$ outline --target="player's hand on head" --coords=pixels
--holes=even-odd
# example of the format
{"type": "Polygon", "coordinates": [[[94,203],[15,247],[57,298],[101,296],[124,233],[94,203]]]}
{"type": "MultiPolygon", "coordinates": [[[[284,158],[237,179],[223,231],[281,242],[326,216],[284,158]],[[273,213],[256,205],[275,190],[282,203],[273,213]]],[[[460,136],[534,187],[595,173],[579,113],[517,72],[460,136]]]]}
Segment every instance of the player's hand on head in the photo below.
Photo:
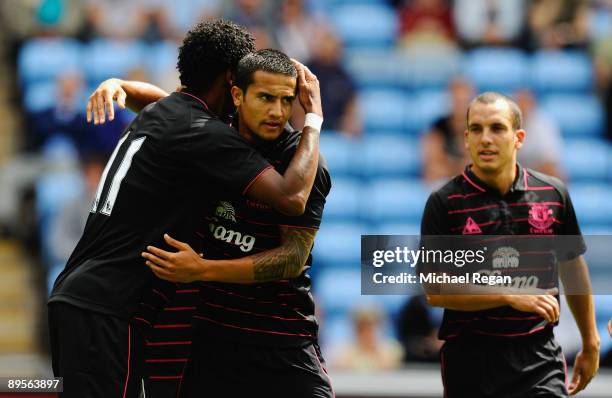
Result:
{"type": "Polygon", "coordinates": [[[574,364],[574,367],[571,381],[568,387],[568,391],[570,395],[574,395],[584,389],[590,382],[597,373],[599,366],[599,349],[584,350],[584,349],[577,354],[574,364]]]}
{"type": "Polygon", "coordinates": [[[320,87],[318,79],[307,67],[295,59],[291,59],[295,66],[298,74],[297,84],[298,82],[298,98],[301,105],[306,113],[314,113],[322,117],[323,117],[322,103],[321,100],[320,87]]]}
{"type": "Polygon", "coordinates": [[[201,263],[203,254],[195,252],[189,244],[176,240],[165,233],[164,238],[169,245],[178,250],[177,252],[171,252],[152,246],[147,246],[147,251],[141,254],[146,260],[145,264],[149,267],[156,276],[167,281],[187,283],[198,280],[202,271],[202,267],[201,263]]]}
{"type": "Polygon", "coordinates": [[[113,102],[116,101],[120,109],[125,109],[126,93],[123,89],[120,80],[112,78],[102,82],[90,96],[87,103],[86,110],[86,114],[87,122],[91,123],[93,119],[95,125],[105,123],[106,119],[106,114],[108,114],[108,120],[113,121],[115,116],[113,102]]]}

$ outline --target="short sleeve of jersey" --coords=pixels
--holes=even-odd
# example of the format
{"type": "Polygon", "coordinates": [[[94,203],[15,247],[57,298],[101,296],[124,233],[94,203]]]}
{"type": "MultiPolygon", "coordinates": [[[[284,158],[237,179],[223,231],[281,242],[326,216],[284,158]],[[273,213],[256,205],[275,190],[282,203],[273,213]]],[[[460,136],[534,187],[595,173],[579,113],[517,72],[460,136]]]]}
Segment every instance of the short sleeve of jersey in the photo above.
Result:
{"type": "Polygon", "coordinates": [[[559,260],[564,261],[571,260],[583,254],[586,250],[586,245],[581,233],[571,198],[566,189],[563,193],[565,205],[563,214],[562,227],[562,235],[571,236],[567,238],[563,238],[563,250],[557,253],[560,257],[559,260]]]}
{"type": "Polygon", "coordinates": [[[324,159],[321,155],[320,157],[316,177],[309,197],[307,201],[305,211],[303,215],[295,217],[281,216],[279,224],[283,225],[318,229],[321,223],[326,198],[331,189],[331,178],[324,159]]]}
{"type": "MultiPolygon", "coordinates": [[[[439,240],[433,237],[439,235],[448,235],[448,224],[445,218],[446,210],[438,192],[433,192],[429,197],[425,206],[421,222],[421,242],[420,246],[429,250],[433,249],[439,244],[439,240]],[[432,238],[427,238],[431,236],[432,238]]],[[[439,268],[437,264],[429,263],[425,264],[420,261],[417,265],[417,274],[425,274],[433,272],[438,272],[439,268]]]]}
{"type": "Polygon", "coordinates": [[[272,166],[232,128],[214,119],[201,127],[194,128],[191,145],[186,149],[191,162],[199,174],[209,177],[211,182],[219,185],[217,189],[224,188],[233,194],[244,194],[250,186],[264,171],[272,166]]]}

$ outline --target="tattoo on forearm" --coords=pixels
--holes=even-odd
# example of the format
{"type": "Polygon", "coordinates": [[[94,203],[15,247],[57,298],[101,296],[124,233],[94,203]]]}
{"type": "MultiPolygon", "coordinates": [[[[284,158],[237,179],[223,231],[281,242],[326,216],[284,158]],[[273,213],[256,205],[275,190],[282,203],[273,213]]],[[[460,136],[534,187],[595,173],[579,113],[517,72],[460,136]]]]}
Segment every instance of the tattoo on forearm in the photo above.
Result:
{"type": "Polygon", "coordinates": [[[254,269],[254,279],[261,282],[284,279],[295,277],[301,272],[311,250],[316,231],[308,229],[281,227],[283,236],[283,242],[280,247],[253,255],[254,269]]]}

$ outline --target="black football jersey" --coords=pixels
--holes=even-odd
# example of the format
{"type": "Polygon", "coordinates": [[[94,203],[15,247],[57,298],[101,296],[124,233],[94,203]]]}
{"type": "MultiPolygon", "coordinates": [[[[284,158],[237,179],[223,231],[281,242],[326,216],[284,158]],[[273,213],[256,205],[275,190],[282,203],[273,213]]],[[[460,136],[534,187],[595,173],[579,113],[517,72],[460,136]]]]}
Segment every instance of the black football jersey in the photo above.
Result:
{"type": "Polygon", "coordinates": [[[182,241],[196,243],[193,233],[204,208],[213,198],[243,195],[251,183],[271,165],[233,129],[214,116],[203,101],[189,94],[177,92],[146,107],[128,127],[115,148],[104,171],[82,237],[55,283],[49,302],[62,301],[84,308],[123,317],[132,316],[144,293],[149,294],[155,284],[154,293],[161,297],[160,306],[175,290],[174,284],[161,283],[145,265],[140,253],[149,245],[167,248],[163,240],[163,234],[168,233],[182,241]]]}

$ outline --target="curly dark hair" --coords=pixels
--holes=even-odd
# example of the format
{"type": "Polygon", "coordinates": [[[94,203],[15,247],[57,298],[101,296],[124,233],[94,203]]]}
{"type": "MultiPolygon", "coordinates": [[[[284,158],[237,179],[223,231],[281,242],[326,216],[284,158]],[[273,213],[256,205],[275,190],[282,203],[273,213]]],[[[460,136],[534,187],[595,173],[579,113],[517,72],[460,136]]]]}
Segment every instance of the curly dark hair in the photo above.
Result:
{"type": "Polygon", "coordinates": [[[228,70],[234,71],[240,59],[255,50],[254,38],[245,28],[226,20],[218,19],[213,21],[201,22],[188,32],[179,51],[177,67],[182,85],[195,92],[199,93],[207,90],[218,76],[228,70]]]}
{"type": "Polygon", "coordinates": [[[274,49],[262,49],[247,55],[240,60],[236,68],[236,78],[234,84],[246,92],[248,87],[253,81],[253,76],[256,71],[261,71],[285,75],[290,77],[297,78],[297,71],[295,67],[288,56],[282,52],[274,49]]]}

